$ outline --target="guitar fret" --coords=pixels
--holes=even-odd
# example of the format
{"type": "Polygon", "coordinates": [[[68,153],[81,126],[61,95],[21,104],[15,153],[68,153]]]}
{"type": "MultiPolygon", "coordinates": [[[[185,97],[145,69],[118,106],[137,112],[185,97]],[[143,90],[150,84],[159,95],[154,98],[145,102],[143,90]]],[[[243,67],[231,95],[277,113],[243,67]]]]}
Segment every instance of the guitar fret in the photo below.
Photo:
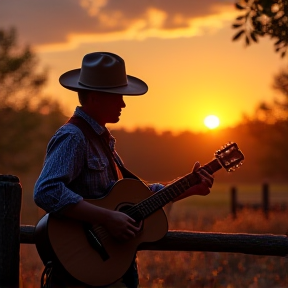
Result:
{"type": "Polygon", "coordinates": [[[165,190],[165,191],[162,192],[163,195],[167,195],[166,196],[169,200],[170,202],[174,197],[174,195],[170,193],[173,192],[170,188],[171,187],[167,187],[165,190]]]}
{"type": "Polygon", "coordinates": [[[141,212],[141,214],[144,219],[155,211],[159,209],[162,206],[158,207],[157,203],[153,201],[154,200],[149,198],[144,201],[136,205],[137,206],[138,206],[141,212]]]}
{"type": "Polygon", "coordinates": [[[180,191],[184,191],[188,189],[189,187],[188,182],[186,178],[180,180],[183,180],[179,182],[179,184],[178,188],[180,191]]]}
{"type": "Polygon", "coordinates": [[[164,200],[162,201],[166,203],[166,204],[170,202],[171,200],[166,193],[158,193],[160,194],[159,197],[160,197],[164,200]]]}
{"type": "Polygon", "coordinates": [[[157,205],[157,206],[161,206],[162,204],[162,200],[161,202],[160,196],[158,193],[154,199],[154,203],[158,204],[157,205]]]}
{"type": "Polygon", "coordinates": [[[177,193],[178,187],[176,186],[174,187],[168,187],[168,192],[171,198],[173,199],[179,195],[181,193],[177,193]]]}
{"type": "Polygon", "coordinates": [[[159,205],[158,207],[157,202],[158,201],[152,201],[151,204],[152,211],[154,211],[158,210],[159,205]]]}
{"type": "Polygon", "coordinates": [[[143,202],[140,203],[136,205],[138,207],[141,214],[143,218],[144,218],[147,213],[147,208],[149,207],[145,206],[144,206],[143,202]]]}
{"type": "Polygon", "coordinates": [[[175,185],[175,186],[173,190],[173,191],[175,194],[175,196],[178,196],[184,191],[186,190],[182,189],[182,186],[180,180],[177,184],[179,185],[175,185]]]}
{"type": "Polygon", "coordinates": [[[155,207],[154,209],[153,204],[152,206],[150,202],[148,207],[149,207],[147,210],[146,216],[147,214],[147,216],[151,214],[155,211],[155,207]]]}
{"type": "Polygon", "coordinates": [[[145,212],[146,216],[151,214],[154,210],[152,206],[151,207],[150,202],[147,206],[146,204],[145,212]]]}
{"type": "Polygon", "coordinates": [[[163,198],[165,199],[166,197],[166,199],[165,203],[167,204],[168,203],[176,197],[178,195],[176,195],[174,190],[172,189],[170,188],[172,187],[168,187],[165,189],[166,190],[161,193],[163,198]]]}

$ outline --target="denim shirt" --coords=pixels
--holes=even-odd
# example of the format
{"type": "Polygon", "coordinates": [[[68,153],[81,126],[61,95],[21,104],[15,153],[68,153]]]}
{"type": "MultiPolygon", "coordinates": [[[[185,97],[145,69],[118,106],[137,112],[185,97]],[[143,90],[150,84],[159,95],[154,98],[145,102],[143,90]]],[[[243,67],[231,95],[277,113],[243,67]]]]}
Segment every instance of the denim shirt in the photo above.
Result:
{"type": "MultiPolygon", "coordinates": [[[[49,142],[42,171],[35,185],[34,192],[34,200],[37,205],[47,212],[57,212],[67,205],[77,203],[84,198],[100,198],[106,195],[117,180],[108,159],[102,146],[98,143],[87,141],[81,130],[73,124],[67,123],[58,130],[49,142]]],[[[99,136],[108,131],[109,139],[109,146],[115,157],[117,162],[123,165],[123,162],[115,150],[115,139],[106,128],[101,126],[93,119],[89,116],[78,106],[73,115],[79,116],[88,122],[99,136]]],[[[158,183],[148,185],[153,192],[160,190],[164,186],[158,183]]]]}

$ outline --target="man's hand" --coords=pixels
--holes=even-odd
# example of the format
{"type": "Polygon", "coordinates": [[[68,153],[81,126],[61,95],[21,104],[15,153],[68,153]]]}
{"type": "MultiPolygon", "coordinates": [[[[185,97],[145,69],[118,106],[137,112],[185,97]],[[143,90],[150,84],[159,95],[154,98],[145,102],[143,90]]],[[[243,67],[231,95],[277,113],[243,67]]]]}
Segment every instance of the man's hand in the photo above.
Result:
{"type": "Polygon", "coordinates": [[[138,223],[133,219],[124,213],[117,211],[110,211],[109,215],[107,215],[107,220],[103,225],[106,229],[108,233],[118,240],[121,241],[126,241],[135,237],[137,233],[141,230],[141,222],[139,226],[138,223]]]}
{"type": "Polygon", "coordinates": [[[196,162],[194,165],[192,172],[193,172],[197,173],[200,177],[202,181],[198,184],[191,187],[179,196],[174,199],[174,202],[178,201],[189,196],[196,195],[205,196],[209,194],[210,192],[210,188],[212,187],[214,179],[213,175],[209,174],[206,170],[202,169],[201,170],[201,166],[199,162],[196,162]]]}
{"type": "Polygon", "coordinates": [[[192,172],[196,172],[200,177],[201,179],[201,183],[205,184],[209,188],[211,188],[213,184],[214,180],[214,179],[213,175],[209,174],[206,170],[200,168],[201,166],[199,162],[197,161],[194,165],[192,172]]]}
{"type": "Polygon", "coordinates": [[[124,213],[117,211],[110,210],[99,206],[94,205],[81,199],[78,203],[69,205],[59,213],[71,218],[90,223],[98,226],[100,225],[106,229],[108,233],[118,240],[123,241],[131,239],[135,237],[137,233],[141,230],[143,222],[138,223],[133,219],[124,213]]]}

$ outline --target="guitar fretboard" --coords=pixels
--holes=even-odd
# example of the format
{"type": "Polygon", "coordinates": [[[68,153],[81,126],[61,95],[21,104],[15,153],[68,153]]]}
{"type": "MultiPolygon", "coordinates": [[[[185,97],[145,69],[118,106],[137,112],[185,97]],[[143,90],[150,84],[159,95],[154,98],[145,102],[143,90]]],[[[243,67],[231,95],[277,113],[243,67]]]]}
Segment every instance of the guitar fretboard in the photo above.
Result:
{"type": "Polygon", "coordinates": [[[143,201],[135,205],[141,214],[144,219],[153,213],[167,204],[185,191],[190,187],[200,182],[199,176],[195,173],[191,173],[169,185],[164,188],[143,201]]]}
{"type": "MultiPolygon", "coordinates": [[[[192,172],[165,187],[159,191],[153,194],[141,202],[131,207],[126,213],[131,217],[138,221],[146,218],[153,213],[167,204],[174,199],[179,196],[191,187],[197,184],[201,181],[200,176],[196,173],[192,172]]],[[[222,168],[217,159],[214,160],[207,164],[201,168],[206,170],[211,174],[222,168]]]]}

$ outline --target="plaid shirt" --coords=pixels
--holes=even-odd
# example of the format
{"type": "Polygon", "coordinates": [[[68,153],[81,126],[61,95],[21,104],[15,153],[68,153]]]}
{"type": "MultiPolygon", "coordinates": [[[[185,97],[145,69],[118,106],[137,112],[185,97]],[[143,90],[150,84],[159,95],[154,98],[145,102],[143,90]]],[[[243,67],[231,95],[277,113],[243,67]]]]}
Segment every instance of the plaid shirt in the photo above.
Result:
{"type": "MultiPolygon", "coordinates": [[[[68,123],[62,126],[56,133],[49,142],[43,168],[41,173],[35,185],[34,194],[34,200],[36,204],[47,212],[56,212],[69,204],[77,203],[84,198],[99,198],[105,196],[117,180],[115,177],[111,166],[102,146],[98,143],[87,141],[81,130],[73,124],[68,123]]],[[[115,150],[115,139],[106,128],[101,126],[94,120],[80,109],[80,107],[77,107],[74,115],[79,116],[87,121],[99,136],[108,131],[109,139],[109,146],[115,157],[117,162],[123,165],[123,162],[115,150]]],[[[164,186],[158,183],[148,185],[153,192],[160,190],[164,186]]]]}

